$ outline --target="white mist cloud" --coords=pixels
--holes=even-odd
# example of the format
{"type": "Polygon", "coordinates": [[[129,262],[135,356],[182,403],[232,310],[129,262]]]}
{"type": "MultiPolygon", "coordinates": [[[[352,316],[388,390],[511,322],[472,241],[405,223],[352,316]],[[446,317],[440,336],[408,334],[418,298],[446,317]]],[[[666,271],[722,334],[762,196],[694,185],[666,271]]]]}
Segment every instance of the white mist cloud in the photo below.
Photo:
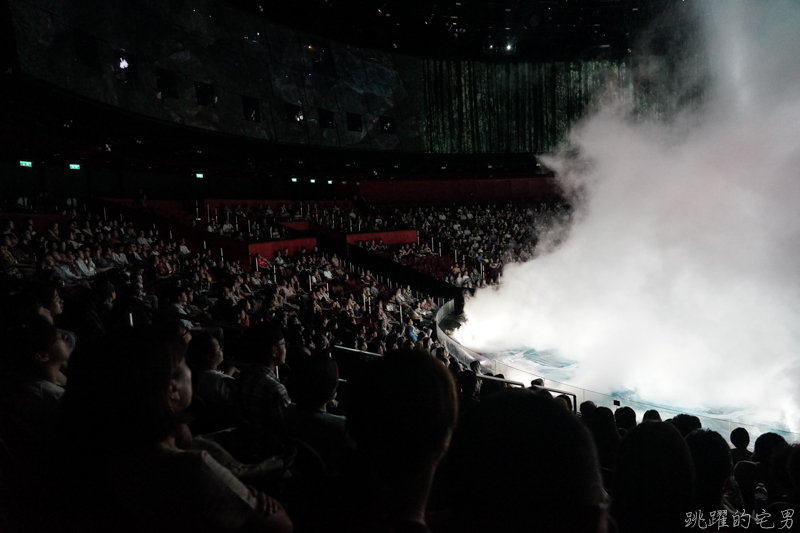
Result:
{"type": "Polygon", "coordinates": [[[599,392],[633,390],[645,401],[710,409],[751,408],[757,421],[781,421],[794,428],[800,427],[798,364],[800,360],[800,52],[800,4],[793,2],[727,2],[713,2],[704,22],[713,81],[705,107],[664,124],[633,119],[624,104],[600,109],[571,133],[570,142],[590,164],[589,170],[575,171],[576,165],[561,157],[551,162],[566,190],[581,190],[580,206],[568,239],[557,249],[523,265],[510,265],[505,271],[501,288],[480,290],[466,305],[471,339],[464,338],[465,344],[487,351],[524,347],[558,350],[564,357],[581,362],[573,383],[599,392]]]}

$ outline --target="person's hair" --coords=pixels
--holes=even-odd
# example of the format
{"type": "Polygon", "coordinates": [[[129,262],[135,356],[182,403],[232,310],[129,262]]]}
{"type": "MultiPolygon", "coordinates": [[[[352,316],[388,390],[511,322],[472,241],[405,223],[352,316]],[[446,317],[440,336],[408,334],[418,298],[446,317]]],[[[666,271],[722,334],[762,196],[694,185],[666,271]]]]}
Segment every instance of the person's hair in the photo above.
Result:
{"type": "Polygon", "coordinates": [[[192,338],[187,348],[186,355],[187,364],[193,369],[204,367],[208,363],[208,359],[214,350],[213,340],[214,336],[209,333],[204,331],[200,331],[192,334],[192,338]]]}
{"type": "Polygon", "coordinates": [[[50,322],[40,317],[32,317],[19,324],[4,331],[2,337],[2,343],[4,355],[0,359],[0,371],[4,368],[19,375],[32,376],[36,374],[38,365],[36,357],[39,353],[48,352],[58,339],[58,331],[50,322]]]}
{"type": "Polygon", "coordinates": [[[315,410],[333,398],[338,385],[339,375],[338,365],[333,358],[326,354],[318,352],[312,356],[298,359],[292,370],[289,386],[289,392],[294,402],[302,409],[315,410]]]}
{"type": "Polygon", "coordinates": [[[579,407],[579,411],[582,417],[587,417],[591,415],[597,408],[596,404],[591,401],[583,401],[579,407]]]}
{"type": "Polygon", "coordinates": [[[647,531],[654,532],[672,532],[682,528],[686,512],[691,511],[694,504],[694,469],[688,448],[681,435],[673,425],[663,422],[650,422],[638,425],[629,431],[620,444],[616,463],[612,514],[617,521],[620,533],[647,531]]]}
{"type": "Polygon", "coordinates": [[[617,409],[614,414],[618,429],[619,428],[629,431],[636,426],[636,412],[630,407],[624,406],[617,409]]]}
{"type": "Polygon", "coordinates": [[[782,436],[772,432],[761,434],[756,440],[754,446],[754,461],[765,463],[769,463],[771,456],[776,449],[787,446],[789,445],[782,436]]]}
{"type": "Polygon", "coordinates": [[[95,295],[99,301],[104,302],[113,294],[116,292],[114,285],[107,282],[103,283],[99,282],[94,284],[93,291],[95,295]]]}
{"type": "Polygon", "coordinates": [[[642,418],[642,422],[649,421],[662,421],[660,414],[656,409],[646,410],[642,418]]]}
{"type": "Polygon", "coordinates": [[[733,469],[729,446],[723,437],[715,431],[700,429],[692,432],[684,439],[691,454],[695,470],[696,493],[699,509],[708,511],[721,509],[724,486],[733,469]]]}
{"type": "Polygon", "coordinates": [[[481,400],[498,392],[504,389],[504,384],[503,382],[486,379],[481,380],[480,396],[481,400]]]}
{"type": "Polygon", "coordinates": [[[794,444],[792,446],[787,465],[787,471],[790,479],[796,491],[800,486],[800,445],[794,444]]]}
{"type": "Polygon", "coordinates": [[[563,402],[567,410],[572,411],[573,406],[572,401],[572,400],[569,395],[565,394],[559,394],[555,399],[556,401],[563,402]]]}
{"type": "Polygon", "coordinates": [[[702,424],[699,418],[696,416],[685,414],[679,414],[666,422],[669,423],[679,430],[682,436],[685,437],[694,430],[702,428],[702,424]]]}
{"type": "Polygon", "coordinates": [[[466,370],[458,373],[456,380],[458,388],[461,393],[467,394],[471,394],[473,393],[478,382],[477,374],[471,370],[466,370]]]}
{"type": "Polygon", "coordinates": [[[283,333],[277,325],[267,321],[264,321],[247,328],[242,338],[242,344],[245,350],[245,358],[247,362],[263,360],[270,352],[272,347],[277,346],[284,337],[283,333]]]}
{"type": "Polygon", "coordinates": [[[418,474],[433,454],[444,452],[444,447],[457,418],[457,400],[454,382],[445,368],[427,354],[412,350],[398,350],[371,361],[349,380],[347,429],[357,446],[375,465],[379,476],[389,483],[395,480],[418,474]]]}
{"type": "Polygon", "coordinates": [[[151,446],[178,432],[183,419],[181,415],[173,412],[168,399],[170,382],[177,377],[185,352],[185,346],[171,323],[157,326],[145,325],[118,329],[95,347],[94,368],[70,384],[64,398],[64,408],[68,425],[91,441],[90,435],[117,446],[151,446]]]}
{"type": "Polygon", "coordinates": [[[26,289],[26,293],[30,295],[40,306],[47,309],[51,306],[58,290],[58,284],[47,282],[38,282],[33,284],[32,284],[26,289]]]}
{"type": "Polygon", "coordinates": [[[730,435],[730,441],[737,449],[741,449],[746,450],[750,442],[750,437],[748,431],[742,427],[738,427],[733,430],[730,435]]]}
{"type": "Polygon", "coordinates": [[[598,508],[602,498],[602,487],[596,453],[590,437],[579,421],[554,402],[541,397],[529,390],[507,389],[488,398],[463,415],[459,422],[442,475],[445,491],[451,498],[456,511],[457,530],[469,533],[489,531],[496,532],[535,531],[557,532],[578,530],[590,516],[593,508],[598,508]],[[486,468],[475,468],[475,457],[492,457],[492,464],[486,468]],[[475,505],[476,490],[481,492],[481,505],[475,505]]]}
{"type": "Polygon", "coordinates": [[[614,415],[610,409],[606,407],[596,407],[589,415],[583,418],[584,422],[592,435],[597,450],[600,463],[602,467],[612,469],[615,467],[617,453],[621,439],[616,426],[614,415]]]}

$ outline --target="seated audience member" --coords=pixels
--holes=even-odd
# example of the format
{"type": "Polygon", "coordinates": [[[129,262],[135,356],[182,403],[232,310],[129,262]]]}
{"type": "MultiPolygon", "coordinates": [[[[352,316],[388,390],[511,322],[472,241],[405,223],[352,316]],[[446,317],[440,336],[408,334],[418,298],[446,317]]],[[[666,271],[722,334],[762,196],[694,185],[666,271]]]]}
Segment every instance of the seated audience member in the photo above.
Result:
{"type": "Polygon", "coordinates": [[[339,380],[339,373],[337,363],[328,354],[318,353],[313,356],[299,358],[292,370],[290,385],[291,396],[294,402],[287,410],[285,424],[287,434],[308,444],[320,455],[329,471],[336,471],[338,464],[346,450],[352,447],[345,432],[345,417],[327,413],[329,403],[335,399],[339,380]]]}
{"type": "Polygon", "coordinates": [[[785,518],[796,520],[798,510],[800,510],[800,445],[794,444],[786,453],[787,458],[785,468],[790,488],[785,497],[769,497],[772,502],[766,510],[771,515],[771,523],[778,524],[774,529],[778,529],[782,527],[785,529],[791,529],[785,518]]]}
{"type": "Polygon", "coordinates": [[[655,421],[662,422],[660,414],[657,410],[652,409],[647,411],[643,415],[642,420],[643,422],[648,421],[655,421]]]}
{"type": "Polygon", "coordinates": [[[663,532],[685,531],[686,513],[696,511],[694,492],[694,470],[688,447],[675,427],[667,423],[651,422],[634,427],[621,442],[617,456],[613,494],[612,514],[618,525],[620,533],[663,532]]]}
{"type": "Polygon", "coordinates": [[[65,338],[52,324],[43,318],[35,317],[5,331],[3,342],[3,357],[0,363],[2,413],[0,420],[6,442],[20,459],[30,457],[35,461],[41,459],[41,454],[53,436],[64,389],[59,383],[62,376],[61,371],[66,368],[72,351],[65,338]]]}
{"type": "Polygon", "coordinates": [[[617,409],[614,414],[617,425],[623,435],[632,429],[636,426],[636,415],[632,408],[625,406],[617,409]]]}
{"type": "MultiPolygon", "coordinates": [[[[481,379],[479,395],[481,401],[487,397],[492,395],[504,389],[506,385],[504,382],[487,379],[481,379]]],[[[492,376],[491,372],[484,375],[491,377],[496,377],[503,379],[500,375],[496,376],[492,376]]]]}
{"type": "Polygon", "coordinates": [[[480,388],[479,380],[474,372],[470,370],[458,372],[456,380],[458,391],[458,398],[459,414],[460,416],[480,402],[478,396],[480,388]]]}
{"type": "Polygon", "coordinates": [[[701,429],[694,431],[687,436],[685,440],[691,454],[695,470],[695,484],[697,503],[697,509],[708,514],[712,511],[726,510],[730,513],[736,512],[737,508],[730,504],[724,494],[726,485],[733,471],[730,450],[724,438],[715,431],[701,429]]]}
{"type": "Polygon", "coordinates": [[[71,448],[80,457],[67,486],[70,492],[75,529],[86,530],[85,520],[100,531],[98,520],[107,521],[105,530],[148,531],[171,531],[288,532],[292,530],[291,522],[279,503],[262,493],[247,487],[206,453],[182,450],[191,438],[182,421],[182,414],[192,401],[191,372],[184,360],[185,345],[173,329],[145,326],[126,329],[111,335],[103,349],[104,357],[90,376],[74,384],[65,397],[66,426],[72,430],[71,448]],[[87,450],[86,442],[104,443],[87,450]]]}
{"type": "Polygon", "coordinates": [[[543,397],[553,399],[552,393],[544,388],[544,380],[541,378],[537,378],[532,380],[529,388],[538,394],[543,397]]]}
{"type": "Polygon", "coordinates": [[[761,435],[755,440],[753,457],[749,460],[742,460],[737,463],[734,469],[734,477],[740,488],[745,509],[751,511],[754,507],[754,493],[758,483],[764,483],[770,498],[785,494],[785,479],[781,478],[779,468],[781,459],[785,460],[785,456],[791,448],[783,437],[775,433],[769,432],[761,435]]]}
{"type": "Polygon", "coordinates": [[[596,407],[591,414],[582,418],[583,421],[589,430],[594,440],[598,455],[601,468],[613,471],[616,465],[616,458],[621,439],[617,429],[612,411],[606,407],[596,407]]]}
{"type": "Polygon", "coordinates": [[[565,394],[561,394],[554,399],[555,401],[568,411],[572,412],[572,399],[569,395],[565,394]]]}
{"type": "Polygon", "coordinates": [[[696,416],[685,414],[680,414],[665,422],[674,426],[681,434],[685,438],[688,434],[697,429],[702,429],[702,424],[700,419],[696,416]]]}
{"type": "Polygon", "coordinates": [[[244,415],[250,422],[260,426],[271,426],[283,419],[287,409],[291,402],[285,386],[279,381],[278,368],[286,362],[286,344],[281,328],[267,322],[262,322],[247,329],[242,340],[249,357],[249,366],[243,368],[238,378],[238,401],[244,415]]]}
{"type": "Polygon", "coordinates": [[[734,465],[743,460],[751,460],[752,454],[748,449],[750,438],[749,434],[745,428],[739,427],[730,432],[730,442],[734,445],[734,449],[731,451],[732,459],[734,465]]]}
{"type": "Polygon", "coordinates": [[[417,342],[418,336],[418,330],[414,326],[413,319],[409,318],[408,317],[406,325],[404,329],[404,333],[405,339],[411,342],[412,344],[417,342]]]}
{"type": "Polygon", "coordinates": [[[591,415],[597,407],[595,403],[591,401],[584,401],[579,405],[579,410],[581,417],[587,417],[591,415]]]}
{"type": "Polygon", "coordinates": [[[439,486],[449,497],[453,520],[448,531],[463,533],[536,531],[582,533],[607,531],[603,492],[597,458],[591,438],[579,421],[554,402],[527,390],[506,390],[488,398],[461,418],[448,455],[442,467],[439,486]],[[477,466],[474,459],[485,455],[493,458],[489,468],[477,466]],[[481,503],[476,505],[475,496],[480,493],[481,503]]]}
{"type": "Polygon", "coordinates": [[[347,429],[356,446],[356,460],[344,474],[338,490],[331,492],[336,498],[332,503],[335,519],[325,531],[349,532],[388,531],[426,533],[428,529],[425,524],[425,511],[431,485],[438,464],[448,447],[457,416],[456,394],[453,382],[445,368],[428,354],[415,351],[395,351],[369,362],[365,368],[349,382],[347,429]]]}
{"type": "Polygon", "coordinates": [[[205,332],[200,332],[192,335],[186,354],[187,363],[192,370],[194,392],[201,397],[206,406],[211,409],[233,406],[235,398],[234,393],[236,386],[236,381],[233,376],[239,371],[235,366],[229,366],[224,372],[217,369],[224,358],[222,348],[218,340],[210,334],[205,332]]]}

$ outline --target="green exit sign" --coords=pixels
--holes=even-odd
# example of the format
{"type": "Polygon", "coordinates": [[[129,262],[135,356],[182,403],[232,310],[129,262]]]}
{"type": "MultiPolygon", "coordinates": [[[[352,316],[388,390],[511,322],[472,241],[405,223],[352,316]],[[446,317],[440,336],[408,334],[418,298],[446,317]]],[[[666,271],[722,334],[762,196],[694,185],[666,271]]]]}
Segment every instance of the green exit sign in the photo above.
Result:
{"type": "Polygon", "coordinates": [[[196,173],[196,178],[202,179],[203,177],[204,179],[204,175],[201,173],[196,173]]]}
{"type": "Polygon", "coordinates": [[[70,164],[69,167],[70,169],[75,170],[80,170],[80,165],[78,164],[70,164]]]}
{"type": "Polygon", "coordinates": [[[32,162],[26,161],[20,161],[20,166],[23,167],[32,167],[32,162]]]}

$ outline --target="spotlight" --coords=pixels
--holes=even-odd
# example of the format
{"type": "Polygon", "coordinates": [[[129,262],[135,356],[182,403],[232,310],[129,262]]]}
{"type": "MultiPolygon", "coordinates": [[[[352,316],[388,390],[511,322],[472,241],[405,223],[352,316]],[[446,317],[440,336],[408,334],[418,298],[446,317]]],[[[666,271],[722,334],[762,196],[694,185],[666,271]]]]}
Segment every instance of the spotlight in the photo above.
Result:
{"type": "Polygon", "coordinates": [[[514,55],[516,51],[516,44],[512,43],[507,43],[503,50],[503,54],[506,55],[514,55]]]}

